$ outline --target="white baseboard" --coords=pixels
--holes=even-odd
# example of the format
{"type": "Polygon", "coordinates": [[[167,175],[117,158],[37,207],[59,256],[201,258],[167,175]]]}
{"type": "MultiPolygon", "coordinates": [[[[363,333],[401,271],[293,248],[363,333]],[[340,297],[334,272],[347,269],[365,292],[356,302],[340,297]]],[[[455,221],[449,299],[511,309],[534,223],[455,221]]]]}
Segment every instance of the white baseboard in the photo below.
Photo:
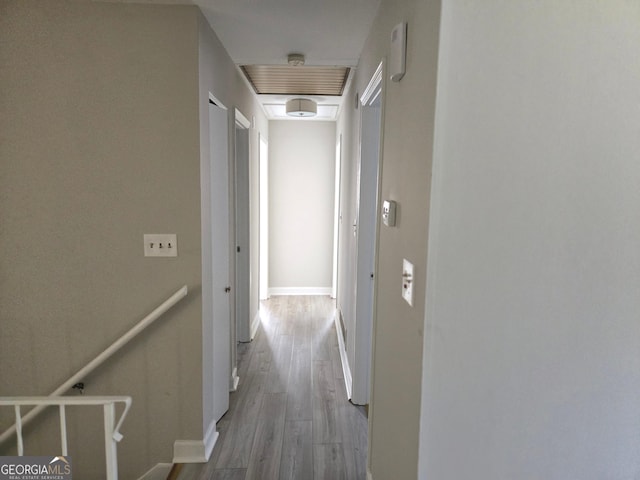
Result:
{"type": "Polygon", "coordinates": [[[231,392],[235,392],[237,389],[239,382],[239,377],[237,373],[237,367],[234,367],[232,372],[230,390],[231,392]]]}
{"type": "Polygon", "coordinates": [[[258,311],[254,317],[253,321],[251,325],[250,334],[250,340],[253,340],[257,332],[258,328],[260,324],[260,312],[258,311]]]}
{"type": "Polygon", "coordinates": [[[339,350],[343,372],[346,390],[348,399],[351,399],[352,395],[352,375],[350,369],[343,335],[343,331],[341,323],[339,310],[336,310],[335,317],[335,322],[338,340],[339,350]]]}
{"type": "Polygon", "coordinates": [[[208,461],[210,457],[214,447],[219,437],[219,433],[216,428],[216,421],[212,422],[207,431],[204,438],[205,454],[206,461],[208,461]]]}
{"type": "Polygon", "coordinates": [[[269,289],[269,296],[288,295],[326,295],[330,296],[332,293],[332,287],[274,287],[269,289]]]}
{"type": "Polygon", "coordinates": [[[216,431],[216,425],[214,420],[208,428],[203,440],[176,440],[174,443],[174,452],[173,463],[204,463],[208,461],[212,451],[219,436],[219,432],[216,431]]]}
{"type": "Polygon", "coordinates": [[[138,480],[166,480],[174,464],[166,463],[159,463],[143,474],[138,480]]]}

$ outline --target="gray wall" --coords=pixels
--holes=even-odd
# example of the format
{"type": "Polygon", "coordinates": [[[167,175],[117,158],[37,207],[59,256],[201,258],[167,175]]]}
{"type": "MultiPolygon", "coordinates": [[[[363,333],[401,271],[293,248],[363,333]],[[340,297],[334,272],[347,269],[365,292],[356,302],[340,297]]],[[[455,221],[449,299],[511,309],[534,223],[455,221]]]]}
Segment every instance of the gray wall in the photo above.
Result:
{"type": "Polygon", "coordinates": [[[312,291],[329,293],[332,285],[335,175],[335,160],[336,130],[334,122],[283,120],[270,122],[269,153],[269,286],[271,293],[301,292],[312,291]]]}
{"type": "MultiPolygon", "coordinates": [[[[175,439],[202,440],[207,420],[203,412],[203,324],[201,226],[199,86],[206,88],[213,84],[230,109],[237,105],[265,131],[268,123],[196,8],[185,6],[157,6],[18,0],[0,2],[0,306],[0,395],[32,395],[49,393],[183,284],[189,285],[189,296],[140,337],[86,380],[86,394],[132,394],[134,406],[122,430],[126,438],[119,444],[120,477],[136,478],[154,463],[171,461],[175,439]],[[160,232],[178,234],[178,258],[143,258],[142,234],[160,232]]],[[[103,474],[100,414],[70,414],[75,471],[81,478],[100,478],[103,474]]],[[[53,447],[46,435],[57,437],[56,417],[45,415],[36,432],[27,439],[28,454],[50,454],[53,447]]],[[[0,428],[11,423],[3,414],[0,428]]],[[[257,292],[252,306],[257,312],[257,292]]]]}
{"type": "Polygon", "coordinates": [[[443,7],[430,248],[425,360],[420,478],[449,479],[631,479],[640,476],[638,395],[640,391],[640,322],[640,253],[640,163],[640,56],[640,7],[637,2],[620,1],[548,2],[450,1],[443,7]]]}
{"type": "MultiPolygon", "coordinates": [[[[374,335],[372,390],[370,416],[370,468],[374,479],[399,478],[417,478],[420,403],[422,370],[422,340],[425,305],[424,295],[425,289],[428,224],[435,101],[435,88],[440,10],[439,3],[410,0],[383,1],[362,54],[354,80],[353,91],[361,94],[381,60],[387,57],[392,28],[399,22],[408,20],[407,73],[400,83],[385,82],[384,117],[381,199],[394,199],[398,204],[397,227],[382,228],[378,240],[376,319],[374,335]],[[414,306],[410,307],[401,297],[402,258],[410,260],[415,266],[414,306]]],[[[353,165],[356,161],[359,111],[353,111],[352,95],[347,102],[338,122],[338,132],[353,142],[345,145],[345,155],[350,156],[351,168],[347,167],[349,182],[343,182],[343,201],[355,202],[355,173],[353,165]]],[[[353,205],[343,205],[343,239],[352,220],[344,215],[354,214],[353,205]]],[[[339,284],[345,286],[350,270],[343,257],[339,284]]],[[[344,307],[349,295],[341,289],[343,314],[353,311],[344,307]]],[[[354,319],[344,318],[348,329],[354,319]]]]}

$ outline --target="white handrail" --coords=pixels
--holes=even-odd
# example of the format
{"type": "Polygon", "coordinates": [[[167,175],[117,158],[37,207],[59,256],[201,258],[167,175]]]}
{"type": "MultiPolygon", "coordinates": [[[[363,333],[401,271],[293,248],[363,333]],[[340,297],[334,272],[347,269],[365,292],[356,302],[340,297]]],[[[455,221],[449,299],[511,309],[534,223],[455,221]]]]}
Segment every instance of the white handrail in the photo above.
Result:
{"type": "MultiPolygon", "coordinates": [[[[188,290],[186,285],[181,288],[132,328],[111,344],[111,345],[52,392],[49,397],[59,396],[92,372],[137,335],[178,302],[187,295],[188,290]]],[[[46,407],[37,403],[35,407],[22,417],[22,425],[26,424],[46,407]]],[[[0,443],[4,442],[16,432],[16,425],[14,424],[0,435],[0,443]]]]}
{"type": "Polygon", "coordinates": [[[103,405],[103,413],[105,441],[106,475],[107,480],[117,480],[118,476],[117,469],[117,448],[116,443],[122,439],[122,435],[119,430],[131,406],[132,399],[128,396],[98,396],[54,397],[39,397],[0,397],[0,406],[13,406],[15,411],[18,456],[24,456],[24,448],[22,431],[23,419],[19,407],[26,405],[44,408],[55,405],[59,407],[61,437],[61,448],[63,457],[68,455],[67,446],[67,435],[65,406],[70,405],[103,405]],[[115,421],[115,403],[124,403],[124,409],[117,423],[115,421]]]}

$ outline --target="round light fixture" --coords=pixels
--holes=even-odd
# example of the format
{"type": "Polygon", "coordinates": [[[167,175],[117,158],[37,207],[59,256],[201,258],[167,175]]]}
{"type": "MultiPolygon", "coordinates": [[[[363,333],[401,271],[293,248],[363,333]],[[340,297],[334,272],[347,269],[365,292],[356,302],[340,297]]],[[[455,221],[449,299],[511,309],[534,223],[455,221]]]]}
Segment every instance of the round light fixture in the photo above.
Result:
{"type": "Polygon", "coordinates": [[[314,101],[307,99],[299,98],[290,100],[286,102],[286,115],[294,117],[314,117],[317,113],[317,105],[314,101]]]}

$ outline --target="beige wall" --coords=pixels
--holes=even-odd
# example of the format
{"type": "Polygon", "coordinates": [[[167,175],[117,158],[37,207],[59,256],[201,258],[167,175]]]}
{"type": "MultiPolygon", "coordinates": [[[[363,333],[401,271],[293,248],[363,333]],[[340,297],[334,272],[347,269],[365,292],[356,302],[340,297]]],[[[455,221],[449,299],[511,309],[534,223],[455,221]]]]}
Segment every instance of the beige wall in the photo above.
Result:
{"type": "MultiPolygon", "coordinates": [[[[246,116],[262,115],[227,56],[206,34],[207,29],[196,7],[133,5],[17,0],[0,3],[0,296],[0,395],[47,394],[182,285],[187,283],[190,293],[184,301],[85,381],[87,394],[132,394],[133,407],[123,429],[125,437],[119,446],[121,478],[136,478],[154,463],[172,461],[174,440],[203,440],[203,379],[200,156],[199,85],[203,68],[199,58],[211,53],[197,45],[203,42],[218,49],[206,69],[230,109],[238,105],[246,116]],[[143,258],[142,234],[177,233],[179,256],[175,258],[143,258]]],[[[100,478],[103,453],[99,430],[100,415],[71,415],[70,422],[75,471],[83,478],[100,478]]],[[[43,431],[57,432],[53,417],[45,415],[36,435],[28,435],[27,452],[49,454],[52,447],[43,431]]],[[[2,427],[10,424],[3,414],[2,427]]],[[[264,116],[256,122],[265,126],[264,116]]]]}
{"type": "MultiPolygon", "coordinates": [[[[370,468],[374,479],[399,478],[416,478],[418,458],[418,421],[420,410],[423,320],[425,304],[424,295],[427,251],[428,211],[430,191],[440,6],[438,1],[383,1],[361,57],[355,79],[354,90],[361,94],[381,60],[387,57],[391,31],[400,21],[408,21],[407,73],[400,83],[389,82],[385,77],[381,199],[392,199],[398,203],[397,226],[393,228],[381,227],[378,242],[377,290],[370,425],[370,468]],[[410,307],[401,297],[401,275],[403,257],[415,264],[414,306],[410,307]]],[[[339,130],[357,142],[359,112],[355,112],[350,123],[339,122],[339,130]]],[[[355,148],[351,149],[351,162],[355,161],[355,148]]],[[[351,178],[351,189],[356,186],[351,178]]]]}
{"type": "MultiPolygon", "coordinates": [[[[132,394],[134,406],[123,430],[125,437],[119,448],[122,478],[133,478],[155,459],[170,459],[175,438],[199,438],[201,415],[200,219],[197,89],[197,19],[195,8],[152,7],[17,1],[4,3],[0,22],[2,78],[0,128],[2,132],[0,190],[1,245],[0,294],[1,313],[0,358],[0,387],[2,395],[47,394],[183,284],[192,290],[184,302],[85,381],[87,394],[132,394]],[[177,233],[179,257],[163,259],[143,258],[142,234],[157,232],[177,233]]],[[[79,476],[96,478],[103,446],[85,437],[71,420],[84,453],[73,455],[79,476]]],[[[52,453],[49,446],[36,440],[34,453],[52,453]]]]}

